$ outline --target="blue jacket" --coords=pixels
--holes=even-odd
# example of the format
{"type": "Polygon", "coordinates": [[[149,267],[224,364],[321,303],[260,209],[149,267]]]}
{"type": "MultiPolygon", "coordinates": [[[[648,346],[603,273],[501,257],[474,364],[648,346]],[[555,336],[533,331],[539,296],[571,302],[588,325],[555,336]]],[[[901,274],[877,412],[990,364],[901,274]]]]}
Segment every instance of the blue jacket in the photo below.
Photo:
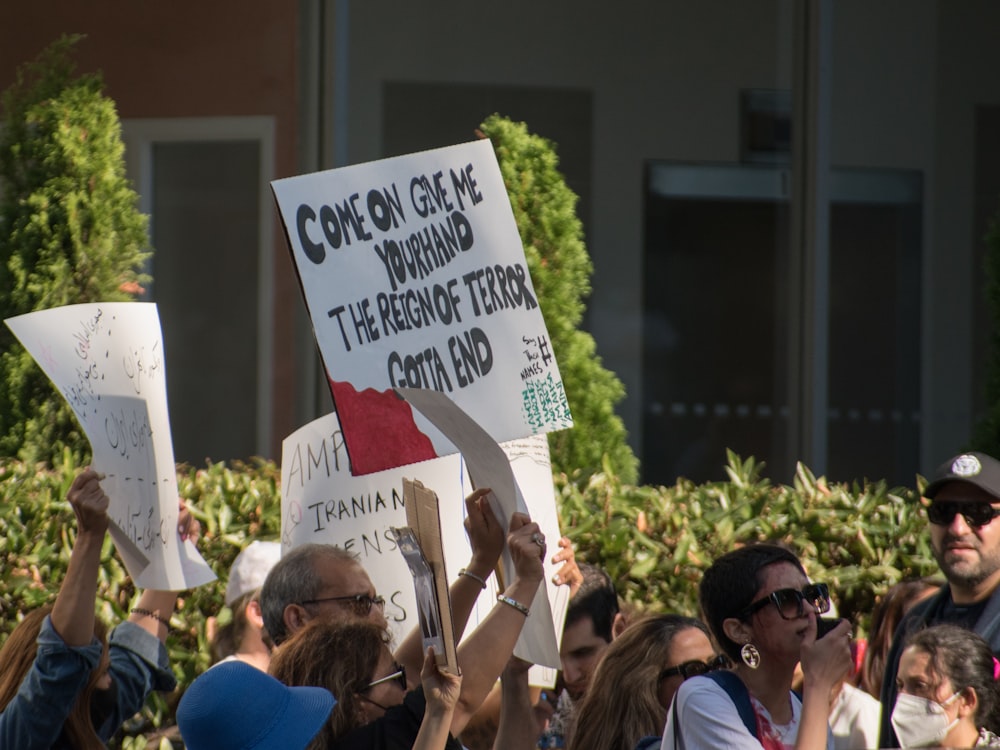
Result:
{"type": "MultiPolygon", "coordinates": [[[[95,638],[90,644],[80,647],[67,646],[46,616],[39,634],[36,657],[17,694],[0,714],[0,748],[23,750],[54,750],[69,747],[61,729],[79,694],[85,687],[102,654],[102,644],[95,638]]],[[[176,681],[169,667],[166,650],[161,641],[133,623],[123,622],[114,629],[109,639],[110,673],[117,689],[117,704],[96,731],[103,742],[107,742],[124,722],[142,708],[150,692],[174,690],[176,681]]]]}

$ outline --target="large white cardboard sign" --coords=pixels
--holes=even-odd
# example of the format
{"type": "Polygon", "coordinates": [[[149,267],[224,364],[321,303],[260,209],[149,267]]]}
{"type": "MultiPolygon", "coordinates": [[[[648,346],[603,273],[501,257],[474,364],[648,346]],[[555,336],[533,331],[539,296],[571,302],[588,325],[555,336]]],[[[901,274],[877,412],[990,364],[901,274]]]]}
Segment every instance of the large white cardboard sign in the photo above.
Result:
{"type": "Polygon", "coordinates": [[[276,181],[272,185],[343,430],[354,474],[364,474],[455,453],[455,446],[430,423],[396,398],[392,389],[404,386],[443,391],[500,443],[573,425],[565,392],[531,280],[509,200],[491,142],[479,141],[276,181]]]}
{"type": "Polygon", "coordinates": [[[162,336],[156,305],[148,303],[88,303],[29,313],[5,321],[72,408],[92,447],[92,468],[105,475],[100,484],[109,498],[110,533],[129,573],[138,587],[166,590],[184,590],[214,580],[215,576],[190,540],[182,543],[177,532],[179,502],[167,404],[162,336]]]}
{"type": "MultiPolygon", "coordinates": [[[[351,475],[344,437],[335,412],[303,426],[284,440],[282,459],[282,550],[311,542],[332,544],[355,552],[379,592],[386,598],[385,614],[398,643],[417,623],[416,598],[411,574],[390,529],[407,525],[402,495],[402,477],[418,480],[438,495],[447,574],[452,581],[469,560],[472,552],[464,529],[465,497],[472,489],[464,460],[457,454],[363,476],[351,475]]],[[[559,530],[546,436],[536,436],[502,444],[512,469],[526,492],[529,512],[550,541],[545,567],[546,580],[551,580],[559,567],[550,562],[559,530]]],[[[558,646],[568,600],[568,586],[546,585],[547,604],[532,614],[531,627],[547,628],[554,639],[533,637],[551,646],[548,651],[516,649],[549,669],[535,668],[530,676],[533,685],[552,686],[558,666],[558,646]],[[543,619],[543,611],[552,612],[546,624],[543,619]]],[[[478,599],[466,629],[467,635],[496,603],[497,583],[493,575],[478,599]]],[[[496,517],[504,519],[506,512],[494,503],[496,517]]]]}

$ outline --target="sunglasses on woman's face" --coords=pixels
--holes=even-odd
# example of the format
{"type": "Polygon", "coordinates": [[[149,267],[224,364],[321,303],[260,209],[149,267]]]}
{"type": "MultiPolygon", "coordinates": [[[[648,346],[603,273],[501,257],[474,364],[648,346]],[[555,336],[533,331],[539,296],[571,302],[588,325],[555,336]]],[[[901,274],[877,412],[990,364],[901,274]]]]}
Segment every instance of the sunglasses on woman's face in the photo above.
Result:
{"type": "Polygon", "coordinates": [[[827,585],[822,583],[812,583],[799,590],[791,588],[781,589],[772,592],[766,597],[752,603],[741,612],[740,619],[746,619],[769,604],[773,604],[782,618],[788,620],[800,618],[805,614],[804,603],[808,602],[817,614],[826,613],[830,608],[829,591],[827,585]]]}
{"type": "Polygon", "coordinates": [[[661,681],[669,677],[679,675],[685,680],[695,676],[701,675],[719,669],[726,669],[730,667],[731,663],[727,656],[722,653],[710,660],[705,662],[695,660],[682,663],[678,665],[664,669],[659,676],[658,681],[661,681]]]}
{"type": "Polygon", "coordinates": [[[949,526],[960,513],[968,526],[977,528],[987,525],[995,518],[1000,515],[1000,511],[992,507],[989,503],[981,502],[958,502],[942,500],[933,502],[926,508],[928,519],[933,525],[949,526]]]}
{"type": "Polygon", "coordinates": [[[364,689],[367,690],[385,682],[396,681],[400,688],[405,692],[407,689],[407,683],[405,669],[403,665],[394,662],[393,665],[395,671],[386,676],[370,682],[364,689]]]}

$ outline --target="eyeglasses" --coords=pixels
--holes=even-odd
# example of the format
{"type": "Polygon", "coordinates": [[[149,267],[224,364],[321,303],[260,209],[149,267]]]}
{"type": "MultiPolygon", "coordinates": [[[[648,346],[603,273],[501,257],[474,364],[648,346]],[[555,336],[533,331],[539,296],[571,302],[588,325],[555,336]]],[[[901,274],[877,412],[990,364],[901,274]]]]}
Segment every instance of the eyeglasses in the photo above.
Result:
{"type": "Polygon", "coordinates": [[[957,514],[961,514],[970,527],[981,527],[989,524],[992,520],[1000,515],[1000,510],[993,508],[990,504],[981,502],[959,502],[942,500],[932,502],[927,508],[928,519],[932,524],[946,526],[952,523],[957,514]]]}
{"type": "Polygon", "coordinates": [[[658,681],[661,681],[669,677],[679,675],[685,680],[695,676],[702,675],[720,669],[726,669],[730,667],[731,663],[728,657],[724,654],[720,654],[710,660],[705,662],[695,660],[686,662],[672,667],[667,668],[660,672],[658,681]]]}
{"type": "Polygon", "coordinates": [[[829,591],[827,585],[822,583],[815,583],[806,586],[801,591],[790,588],[776,590],[766,597],[750,604],[740,615],[740,619],[745,619],[772,603],[782,618],[787,620],[796,619],[804,615],[804,602],[808,602],[818,615],[826,612],[830,609],[829,591]]]}
{"type": "Polygon", "coordinates": [[[407,691],[407,682],[406,678],[405,667],[399,663],[393,662],[393,666],[396,671],[386,676],[369,683],[363,690],[367,690],[380,684],[396,680],[403,691],[407,691]]]}
{"type": "Polygon", "coordinates": [[[355,595],[328,597],[317,599],[301,601],[302,605],[314,604],[333,601],[338,602],[347,602],[347,606],[358,616],[363,617],[367,616],[374,605],[384,610],[385,598],[379,595],[372,597],[365,594],[357,594],[355,595]]]}

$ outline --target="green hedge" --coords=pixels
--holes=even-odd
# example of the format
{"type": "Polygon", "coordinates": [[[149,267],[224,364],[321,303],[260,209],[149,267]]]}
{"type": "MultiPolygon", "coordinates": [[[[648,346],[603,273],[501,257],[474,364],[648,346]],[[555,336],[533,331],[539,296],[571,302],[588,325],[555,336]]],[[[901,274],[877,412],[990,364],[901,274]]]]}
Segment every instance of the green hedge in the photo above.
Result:
{"type": "MultiPolygon", "coordinates": [[[[800,466],[792,486],[773,485],[761,477],[758,463],[729,455],[729,481],[697,485],[683,480],[671,487],[644,487],[624,484],[609,473],[595,475],[586,483],[555,477],[562,527],[576,545],[578,558],[607,568],[627,602],[639,609],[696,614],[696,587],[702,571],[717,555],[747,540],[777,540],[797,548],[812,578],[827,581],[837,596],[841,615],[853,618],[857,630],[865,632],[874,598],[901,578],[937,572],[914,490],[888,489],[882,482],[863,486],[829,485],[800,466]]],[[[258,461],[251,464],[214,464],[201,469],[178,467],[178,489],[202,524],[203,537],[198,546],[220,580],[180,596],[168,646],[181,689],[209,665],[205,627],[207,618],[222,611],[226,572],[238,552],[251,538],[278,539],[280,532],[280,469],[274,462],[258,461]]],[[[17,461],[0,462],[0,632],[4,636],[17,624],[20,613],[55,599],[76,531],[72,513],[64,496],[77,469],[68,460],[56,470],[31,467],[17,461]]],[[[102,554],[99,614],[112,623],[124,618],[136,594],[109,540],[102,554]]],[[[123,748],[146,748],[145,734],[170,723],[179,692],[152,702],[143,718],[129,726],[123,748]]]]}

